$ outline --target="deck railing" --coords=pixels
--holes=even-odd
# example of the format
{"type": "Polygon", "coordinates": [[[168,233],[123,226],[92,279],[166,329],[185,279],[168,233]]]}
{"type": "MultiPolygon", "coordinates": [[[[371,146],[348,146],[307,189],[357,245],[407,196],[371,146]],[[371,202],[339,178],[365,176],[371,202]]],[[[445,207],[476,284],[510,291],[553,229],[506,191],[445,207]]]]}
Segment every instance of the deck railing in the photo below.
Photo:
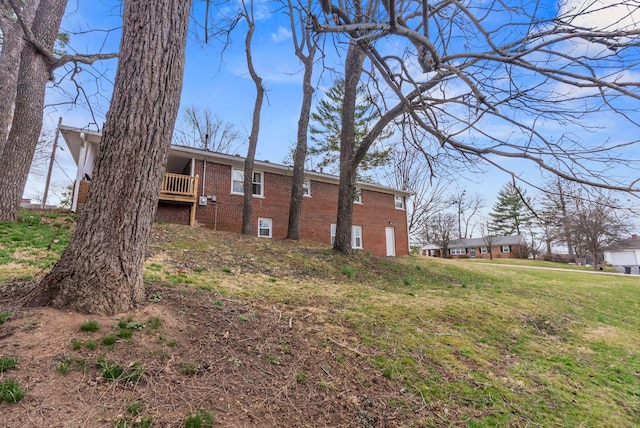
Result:
{"type": "Polygon", "coordinates": [[[161,194],[165,194],[196,197],[197,187],[197,176],[193,176],[171,173],[165,173],[162,182],[161,194]]]}

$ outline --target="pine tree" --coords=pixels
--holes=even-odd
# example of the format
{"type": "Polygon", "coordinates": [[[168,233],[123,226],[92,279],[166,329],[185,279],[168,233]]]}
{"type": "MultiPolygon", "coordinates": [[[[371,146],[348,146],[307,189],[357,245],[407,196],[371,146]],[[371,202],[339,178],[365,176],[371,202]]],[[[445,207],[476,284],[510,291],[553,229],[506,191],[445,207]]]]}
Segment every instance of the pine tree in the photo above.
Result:
{"type": "MultiPolygon", "coordinates": [[[[325,98],[320,101],[316,111],[311,114],[311,124],[309,129],[312,145],[309,150],[310,158],[316,156],[321,159],[313,166],[321,170],[327,169],[332,173],[337,173],[340,154],[341,118],[345,90],[344,80],[338,78],[330,89],[325,92],[325,98]]],[[[370,131],[371,125],[378,120],[380,115],[375,106],[376,100],[370,97],[365,86],[360,86],[357,90],[357,96],[358,100],[355,111],[354,138],[355,137],[354,152],[357,150],[363,137],[370,131]]],[[[359,169],[365,171],[385,164],[390,161],[390,149],[382,149],[378,150],[374,148],[364,158],[359,169]]],[[[390,132],[384,132],[378,140],[378,144],[390,136],[390,132]]]]}
{"type": "Polygon", "coordinates": [[[524,228],[532,222],[532,216],[527,205],[530,205],[530,198],[526,196],[526,192],[518,187],[513,183],[508,183],[498,192],[498,199],[490,215],[492,222],[492,230],[494,234],[503,236],[520,235],[524,228]]]}

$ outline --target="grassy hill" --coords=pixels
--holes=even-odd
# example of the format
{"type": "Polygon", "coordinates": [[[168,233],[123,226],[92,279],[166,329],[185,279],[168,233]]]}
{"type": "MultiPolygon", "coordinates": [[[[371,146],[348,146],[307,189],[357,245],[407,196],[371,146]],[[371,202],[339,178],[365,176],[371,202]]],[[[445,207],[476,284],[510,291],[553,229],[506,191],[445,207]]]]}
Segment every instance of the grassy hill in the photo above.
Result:
{"type": "Polygon", "coordinates": [[[72,234],[74,218],[66,214],[24,212],[18,225],[0,224],[0,354],[18,363],[0,374],[0,385],[11,379],[25,395],[19,403],[0,402],[0,425],[30,420],[34,426],[53,419],[63,426],[197,426],[212,421],[220,426],[609,426],[640,426],[640,277],[540,269],[414,256],[392,259],[332,254],[329,247],[307,242],[278,241],[165,224],[155,224],[145,269],[149,304],[117,317],[88,316],[45,308],[23,308],[14,306],[14,290],[31,285],[49,269],[72,234]],[[91,332],[80,327],[94,320],[99,330],[91,332]]]}

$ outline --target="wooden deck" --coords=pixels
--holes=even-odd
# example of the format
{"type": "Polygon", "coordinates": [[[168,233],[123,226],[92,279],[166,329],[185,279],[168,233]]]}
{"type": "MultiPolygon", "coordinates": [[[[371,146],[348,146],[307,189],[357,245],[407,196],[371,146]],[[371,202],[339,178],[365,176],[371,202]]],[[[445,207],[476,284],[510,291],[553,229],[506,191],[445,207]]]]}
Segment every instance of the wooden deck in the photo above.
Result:
{"type": "Polygon", "coordinates": [[[195,226],[195,218],[198,201],[197,191],[198,189],[198,176],[193,176],[171,173],[164,173],[159,199],[166,201],[183,202],[191,204],[190,219],[190,226],[195,226]]]}

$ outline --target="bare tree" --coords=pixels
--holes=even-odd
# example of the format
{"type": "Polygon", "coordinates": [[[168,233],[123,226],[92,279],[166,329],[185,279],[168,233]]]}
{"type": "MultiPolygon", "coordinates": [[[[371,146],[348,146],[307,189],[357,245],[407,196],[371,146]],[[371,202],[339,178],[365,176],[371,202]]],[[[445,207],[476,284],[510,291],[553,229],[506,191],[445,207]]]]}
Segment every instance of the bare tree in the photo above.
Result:
{"type": "Polygon", "coordinates": [[[215,152],[234,154],[238,152],[244,145],[242,134],[237,130],[233,124],[225,121],[218,115],[213,113],[209,108],[202,108],[194,105],[190,105],[185,108],[182,119],[176,126],[173,137],[173,144],[188,146],[215,152]]]}
{"type": "Polygon", "coordinates": [[[475,217],[484,206],[484,201],[481,196],[477,193],[470,195],[463,189],[452,194],[449,198],[449,203],[456,207],[458,222],[458,237],[461,239],[470,237],[473,232],[472,222],[475,217]]]}
{"type": "Polygon", "coordinates": [[[495,239],[495,235],[493,229],[493,225],[490,220],[486,220],[480,223],[480,231],[481,237],[484,243],[487,248],[490,260],[493,260],[493,251],[492,251],[495,239]]]}
{"type": "Polygon", "coordinates": [[[47,303],[84,312],[113,314],[131,309],[134,305],[144,303],[143,263],[171,140],[171,136],[178,110],[183,76],[186,35],[191,2],[182,0],[150,1],[151,0],[125,1],[124,8],[120,59],[117,70],[111,107],[108,113],[93,179],[86,202],[72,240],[50,273],[42,280],[34,298],[35,303],[47,303]]]}
{"type": "MultiPolygon", "coordinates": [[[[295,54],[303,65],[304,71],[302,86],[302,99],[297,132],[297,141],[293,156],[293,167],[292,184],[289,213],[287,239],[300,240],[300,222],[302,207],[304,180],[304,168],[307,155],[308,138],[307,133],[309,125],[314,89],[312,83],[312,77],[314,61],[317,49],[316,40],[306,23],[307,15],[306,11],[302,8],[295,6],[291,0],[286,0],[286,6],[291,28],[295,54]]],[[[306,7],[311,11],[312,1],[308,0],[306,7]]]]}
{"type": "Polygon", "coordinates": [[[441,249],[441,257],[445,258],[448,252],[449,244],[454,238],[457,223],[455,214],[448,212],[439,212],[425,219],[423,225],[423,236],[427,238],[427,242],[439,246],[441,249]]]}
{"type": "Polygon", "coordinates": [[[616,243],[629,233],[629,225],[622,214],[617,201],[610,195],[595,194],[592,198],[582,198],[576,199],[575,211],[572,212],[571,228],[574,241],[580,255],[591,255],[594,270],[598,269],[599,259],[604,249],[616,243]]]}
{"type": "Polygon", "coordinates": [[[378,122],[364,139],[348,165],[341,166],[341,170],[355,169],[377,137],[389,124],[401,117],[430,134],[442,149],[458,155],[462,160],[488,165],[530,181],[531,177],[512,169],[505,160],[517,159],[527,161],[544,171],[581,184],[626,191],[639,191],[637,146],[640,142],[632,139],[586,144],[577,132],[595,129],[596,117],[609,113],[624,126],[637,129],[640,120],[633,112],[640,108],[640,83],[634,78],[640,53],[637,42],[640,32],[634,20],[636,1],[624,0],[598,7],[593,3],[563,2],[553,16],[536,2],[440,3],[404,1],[358,2],[351,8],[325,0],[322,8],[335,22],[323,25],[316,16],[312,20],[316,31],[347,34],[351,41],[349,51],[355,45],[366,55],[371,66],[383,78],[387,88],[383,113],[378,122]],[[545,132],[546,127],[568,130],[562,134],[545,132]],[[382,38],[395,38],[394,43],[378,43],[382,38]],[[603,19],[610,15],[617,17],[614,21],[603,19]],[[617,175],[612,172],[617,168],[624,172],[617,175]]]}
{"type": "Polygon", "coordinates": [[[28,24],[28,17],[23,16],[23,11],[16,0],[9,0],[26,41],[20,55],[20,64],[15,99],[15,110],[9,134],[0,159],[0,170],[5,171],[0,178],[0,215],[0,221],[16,221],[20,200],[25,187],[31,162],[42,126],[43,109],[46,85],[55,70],[68,62],[81,62],[89,64],[101,59],[114,58],[117,54],[74,55],[58,54],[54,52],[53,48],[67,0],[40,0],[31,28],[28,24]]]}
{"type": "Polygon", "coordinates": [[[242,10],[241,15],[246,21],[248,25],[248,29],[245,39],[245,50],[248,70],[256,88],[256,97],[253,110],[252,119],[252,125],[244,168],[244,199],[242,229],[243,234],[253,234],[253,194],[254,168],[255,154],[257,146],[260,126],[261,111],[265,93],[264,87],[262,83],[262,79],[257,73],[253,64],[251,49],[251,42],[255,30],[254,1],[249,0],[249,7],[245,0],[242,0],[242,10]]]}
{"type": "Polygon", "coordinates": [[[410,233],[416,235],[424,220],[439,211],[446,209],[449,205],[445,197],[446,181],[439,177],[434,177],[434,173],[426,160],[419,152],[409,145],[405,144],[404,141],[395,145],[391,153],[391,162],[386,168],[386,183],[391,187],[404,190],[412,193],[407,202],[407,222],[410,233]]]}

